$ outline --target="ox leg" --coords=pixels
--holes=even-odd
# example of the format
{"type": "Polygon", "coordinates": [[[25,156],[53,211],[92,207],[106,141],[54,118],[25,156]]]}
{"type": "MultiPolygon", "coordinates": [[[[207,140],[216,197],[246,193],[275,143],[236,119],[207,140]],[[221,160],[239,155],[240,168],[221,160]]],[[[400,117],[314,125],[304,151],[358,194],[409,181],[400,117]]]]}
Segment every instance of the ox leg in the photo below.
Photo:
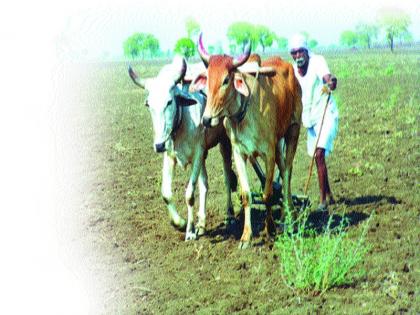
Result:
{"type": "Polygon", "coordinates": [[[272,215],[271,198],[273,193],[273,185],[272,187],[273,182],[275,165],[275,151],[266,156],[266,162],[265,160],[266,168],[266,183],[264,187],[263,201],[266,205],[267,212],[266,217],[265,231],[267,236],[274,235],[276,231],[274,221],[272,215]]]}
{"type": "Polygon", "coordinates": [[[181,229],[185,229],[186,221],[180,216],[176,210],[175,204],[173,200],[172,189],[172,182],[174,174],[175,166],[176,161],[172,158],[168,156],[165,151],[163,159],[162,178],[162,185],[161,190],[162,196],[167,206],[168,211],[171,222],[176,228],[181,229]]]}
{"type": "Polygon", "coordinates": [[[279,142],[278,145],[276,156],[276,162],[278,166],[280,173],[280,177],[283,178],[283,175],[286,167],[285,164],[285,141],[283,137],[279,142]]]}
{"type": "MultiPolygon", "coordinates": [[[[283,194],[282,195],[282,199],[283,205],[284,203],[284,198],[285,200],[284,194],[285,190],[284,185],[284,179],[286,166],[285,165],[285,144],[284,137],[279,143],[276,152],[276,163],[279,169],[282,183],[282,185],[281,189],[283,194]]],[[[284,216],[285,212],[283,208],[282,210],[281,208],[280,219],[282,221],[284,221],[284,216]]],[[[284,209],[284,205],[283,206],[284,209]]]]}
{"type": "Polygon", "coordinates": [[[205,234],[206,214],[206,204],[208,188],[208,178],[206,168],[204,164],[203,165],[201,169],[198,182],[199,184],[199,196],[200,200],[198,216],[197,232],[197,236],[201,236],[205,234]]]}
{"type": "Polygon", "coordinates": [[[234,212],[232,198],[232,191],[236,191],[237,187],[237,179],[236,175],[233,171],[232,166],[232,149],[229,139],[225,142],[221,142],[219,146],[221,155],[222,155],[223,161],[224,179],[226,191],[227,200],[226,211],[226,217],[225,222],[227,226],[234,224],[235,220],[234,216],[234,212]]]}
{"type": "Polygon", "coordinates": [[[239,178],[241,189],[242,205],[244,209],[244,227],[239,246],[240,249],[246,249],[250,244],[252,236],[251,217],[251,191],[249,185],[246,169],[246,160],[244,156],[237,150],[239,149],[234,148],[234,159],[239,178]]]}
{"type": "Polygon", "coordinates": [[[194,157],[192,165],[192,170],[190,178],[187,187],[185,195],[187,207],[187,223],[185,239],[186,241],[191,240],[196,240],[196,232],[194,226],[194,213],[193,208],[195,200],[194,193],[195,195],[195,189],[199,175],[200,174],[203,160],[203,152],[197,152],[194,157]]]}
{"type": "Polygon", "coordinates": [[[285,169],[283,177],[284,185],[284,196],[283,200],[285,211],[290,211],[294,219],[296,219],[297,215],[294,210],[294,206],[292,201],[291,184],[292,171],[293,167],[293,162],[297,147],[299,135],[300,127],[298,124],[294,124],[289,127],[285,138],[286,144],[286,158],[285,169]]]}

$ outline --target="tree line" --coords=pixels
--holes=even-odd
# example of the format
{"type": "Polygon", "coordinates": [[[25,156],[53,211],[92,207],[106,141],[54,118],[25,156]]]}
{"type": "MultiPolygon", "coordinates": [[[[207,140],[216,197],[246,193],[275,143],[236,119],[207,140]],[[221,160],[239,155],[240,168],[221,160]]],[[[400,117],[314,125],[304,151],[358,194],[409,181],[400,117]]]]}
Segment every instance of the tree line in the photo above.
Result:
{"type": "MultiPolygon", "coordinates": [[[[340,38],[340,45],[348,47],[362,47],[371,48],[377,40],[380,34],[383,34],[388,46],[393,52],[396,41],[405,42],[410,42],[414,39],[408,29],[411,23],[410,16],[403,11],[395,8],[380,10],[376,23],[366,23],[362,22],[356,25],[355,30],[346,30],[341,33],[340,38]]],[[[281,51],[287,50],[288,41],[285,37],[279,36],[265,25],[255,25],[251,23],[243,21],[239,21],[231,24],[228,28],[226,35],[229,42],[229,50],[231,54],[235,54],[243,50],[245,44],[250,40],[253,52],[259,50],[263,53],[269,48],[274,47],[281,51]]],[[[148,57],[152,58],[164,55],[160,48],[159,42],[153,34],[145,33],[135,33],[123,42],[124,56],[134,59],[139,57],[143,59],[148,57]]],[[[196,38],[199,33],[201,28],[199,23],[194,18],[188,18],[185,22],[186,36],[179,39],[176,43],[173,52],[183,55],[188,59],[196,54],[196,38]]],[[[209,53],[223,53],[221,41],[215,44],[208,46],[209,53]]],[[[308,33],[304,32],[310,49],[314,48],[318,45],[318,41],[310,36],[308,33]]]]}
{"type": "Polygon", "coordinates": [[[401,42],[410,42],[414,39],[408,29],[411,23],[411,19],[409,15],[403,11],[395,8],[393,9],[382,9],[379,13],[376,23],[364,23],[362,22],[357,25],[354,30],[347,30],[341,33],[340,40],[341,45],[349,47],[364,47],[371,48],[381,32],[384,34],[388,47],[393,51],[397,40],[401,42]]]}

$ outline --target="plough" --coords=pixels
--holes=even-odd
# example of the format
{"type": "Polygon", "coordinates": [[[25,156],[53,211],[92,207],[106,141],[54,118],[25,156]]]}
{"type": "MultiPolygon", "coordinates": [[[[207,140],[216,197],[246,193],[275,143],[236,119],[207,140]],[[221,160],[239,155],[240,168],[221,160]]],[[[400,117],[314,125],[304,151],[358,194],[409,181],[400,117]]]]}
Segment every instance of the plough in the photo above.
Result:
{"type": "MultiPolygon", "coordinates": [[[[283,200],[281,178],[280,173],[276,180],[273,181],[273,194],[271,198],[270,205],[275,205],[282,206],[283,200]]],[[[296,210],[303,210],[311,205],[308,195],[300,195],[292,194],[292,201],[294,206],[296,210]]],[[[259,163],[256,159],[251,160],[251,164],[261,184],[261,191],[263,191],[265,184],[266,178],[264,173],[259,163]]],[[[252,203],[255,205],[263,205],[264,203],[262,200],[262,192],[252,192],[252,203]]]]}

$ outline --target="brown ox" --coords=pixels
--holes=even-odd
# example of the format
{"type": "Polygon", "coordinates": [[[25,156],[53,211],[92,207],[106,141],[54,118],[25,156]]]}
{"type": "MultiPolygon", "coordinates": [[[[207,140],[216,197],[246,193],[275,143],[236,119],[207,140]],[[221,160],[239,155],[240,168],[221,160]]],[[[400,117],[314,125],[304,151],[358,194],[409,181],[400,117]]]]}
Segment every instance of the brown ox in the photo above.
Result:
{"type": "Polygon", "coordinates": [[[251,192],[246,170],[246,160],[260,157],[265,162],[266,180],[263,196],[267,209],[265,229],[268,235],[275,232],[275,227],[271,211],[270,199],[273,193],[272,188],[275,167],[276,163],[281,171],[283,183],[283,210],[294,212],[290,187],[293,161],[297,146],[301,122],[302,105],[301,100],[301,88],[294,74],[292,65],[277,57],[273,57],[261,62],[262,69],[258,70],[242,72],[237,69],[246,62],[250,55],[250,44],[246,47],[243,54],[237,58],[225,55],[208,55],[202,43],[202,35],[200,34],[198,48],[201,58],[207,68],[207,72],[200,75],[194,81],[190,88],[197,90],[207,88],[208,96],[203,118],[203,124],[208,127],[217,125],[220,119],[224,117],[229,118],[224,120],[229,137],[232,143],[235,163],[239,176],[244,210],[245,214],[244,227],[239,247],[246,248],[249,244],[252,237],[250,204],[251,200],[251,192]],[[284,165],[283,152],[284,148],[280,143],[283,137],[285,141],[286,160],[284,165]]]}

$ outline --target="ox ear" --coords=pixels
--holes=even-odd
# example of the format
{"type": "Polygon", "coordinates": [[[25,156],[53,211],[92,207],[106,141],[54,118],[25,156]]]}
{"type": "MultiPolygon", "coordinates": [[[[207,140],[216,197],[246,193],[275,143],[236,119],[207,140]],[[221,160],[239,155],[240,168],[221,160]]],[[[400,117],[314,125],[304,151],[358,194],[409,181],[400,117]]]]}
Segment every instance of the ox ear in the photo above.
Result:
{"type": "Polygon", "coordinates": [[[177,89],[175,93],[175,97],[176,103],[178,106],[190,106],[196,104],[197,104],[197,102],[190,94],[185,92],[185,91],[177,89]]]}
{"type": "Polygon", "coordinates": [[[234,76],[234,86],[237,91],[247,97],[249,96],[249,90],[241,73],[236,72],[234,76]]]}
{"type": "Polygon", "coordinates": [[[194,93],[205,89],[206,88],[207,80],[207,76],[205,72],[200,74],[192,81],[192,82],[189,88],[189,92],[192,93],[194,93]]]}

